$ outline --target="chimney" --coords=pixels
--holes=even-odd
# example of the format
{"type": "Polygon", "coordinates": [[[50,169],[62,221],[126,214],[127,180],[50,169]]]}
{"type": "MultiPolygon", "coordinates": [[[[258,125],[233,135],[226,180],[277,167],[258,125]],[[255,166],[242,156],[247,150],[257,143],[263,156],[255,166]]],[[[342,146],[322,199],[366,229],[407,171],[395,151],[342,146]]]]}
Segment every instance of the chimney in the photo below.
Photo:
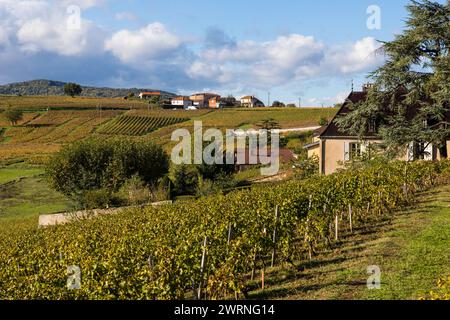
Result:
{"type": "Polygon", "coordinates": [[[365,85],[364,83],[362,90],[363,88],[363,92],[367,92],[366,93],[375,86],[373,85],[375,84],[367,83],[365,85]]]}

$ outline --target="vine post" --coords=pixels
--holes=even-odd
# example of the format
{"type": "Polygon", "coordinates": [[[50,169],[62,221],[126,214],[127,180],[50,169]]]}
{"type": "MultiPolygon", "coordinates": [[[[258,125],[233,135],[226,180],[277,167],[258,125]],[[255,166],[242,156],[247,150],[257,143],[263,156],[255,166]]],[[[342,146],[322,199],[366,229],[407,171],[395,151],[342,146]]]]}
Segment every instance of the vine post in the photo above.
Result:
{"type": "Polygon", "coordinates": [[[276,251],[277,233],[277,227],[279,219],[279,209],[278,204],[275,209],[275,224],[274,229],[272,243],[273,241],[273,246],[271,263],[271,267],[273,268],[275,263],[276,255],[276,251]]]}
{"type": "Polygon", "coordinates": [[[202,259],[201,261],[200,276],[200,280],[197,297],[199,301],[201,298],[203,282],[203,277],[205,269],[206,263],[206,250],[208,238],[209,237],[205,236],[203,247],[202,259]]]}
{"type": "Polygon", "coordinates": [[[335,240],[338,241],[339,239],[339,216],[340,215],[336,214],[335,219],[335,240]]]}
{"type": "Polygon", "coordinates": [[[350,232],[353,233],[353,213],[352,206],[353,205],[349,204],[349,220],[350,232]]]}

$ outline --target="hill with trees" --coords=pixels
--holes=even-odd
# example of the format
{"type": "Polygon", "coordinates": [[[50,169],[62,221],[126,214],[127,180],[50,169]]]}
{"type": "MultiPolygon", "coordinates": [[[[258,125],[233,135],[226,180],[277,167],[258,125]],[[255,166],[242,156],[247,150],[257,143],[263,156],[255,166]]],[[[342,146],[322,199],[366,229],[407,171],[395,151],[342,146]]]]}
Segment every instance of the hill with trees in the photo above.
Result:
{"type": "MultiPolygon", "coordinates": [[[[21,95],[26,96],[41,95],[61,96],[65,95],[64,87],[67,83],[65,82],[49,80],[34,80],[22,82],[0,85],[0,95],[21,95]]],[[[175,96],[173,93],[148,88],[144,89],[140,88],[115,88],[82,86],[81,96],[88,97],[97,97],[112,98],[129,96],[130,94],[139,95],[140,92],[147,91],[161,91],[163,95],[166,95],[170,97],[175,96]]]]}

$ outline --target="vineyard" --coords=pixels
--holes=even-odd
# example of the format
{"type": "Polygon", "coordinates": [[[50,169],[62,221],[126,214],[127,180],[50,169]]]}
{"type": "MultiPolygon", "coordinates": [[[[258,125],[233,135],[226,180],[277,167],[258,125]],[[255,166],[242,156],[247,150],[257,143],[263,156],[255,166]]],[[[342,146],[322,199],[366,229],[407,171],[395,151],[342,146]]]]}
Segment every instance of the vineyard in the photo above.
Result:
{"type": "Polygon", "coordinates": [[[295,267],[295,262],[310,259],[320,250],[338,245],[343,232],[352,232],[355,227],[379,221],[395,213],[397,209],[413,203],[417,193],[447,181],[450,175],[450,162],[389,163],[375,163],[370,166],[303,181],[292,181],[270,187],[260,187],[201,199],[195,202],[166,206],[159,208],[138,209],[119,214],[46,229],[38,229],[22,227],[0,233],[0,299],[181,299],[194,297],[205,299],[233,298],[246,292],[248,283],[257,270],[264,270],[272,265],[287,264],[295,267]],[[81,269],[81,289],[67,290],[67,270],[72,265],[81,269]]]}
{"type": "Polygon", "coordinates": [[[147,134],[157,129],[188,121],[188,118],[162,117],[152,117],[130,116],[121,116],[111,121],[102,127],[97,130],[98,133],[112,135],[121,135],[138,136],[147,134]]]}
{"type": "Polygon", "coordinates": [[[48,143],[60,143],[70,142],[84,138],[95,130],[97,126],[114,117],[120,115],[120,111],[102,111],[101,113],[97,111],[50,111],[29,121],[23,125],[11,128],[5,133],[5,137],[9,137],[8,144],[37,143],[43,144],[48,143]]]}

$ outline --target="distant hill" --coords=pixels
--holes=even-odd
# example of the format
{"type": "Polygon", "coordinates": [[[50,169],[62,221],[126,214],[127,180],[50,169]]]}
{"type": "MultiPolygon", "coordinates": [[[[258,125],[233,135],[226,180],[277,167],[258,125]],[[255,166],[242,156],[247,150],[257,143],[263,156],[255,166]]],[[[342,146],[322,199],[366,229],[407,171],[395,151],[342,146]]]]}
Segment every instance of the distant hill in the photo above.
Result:
{"type": "MultiPolygon", "coordinates": [[[[25,96],[42,95],[50,95],[63,96],[64,92],[63,88],[66,83],[64,82],[48,80],[34,80],[30,81],[0,85],[0,94],[7,95],[21,95],[25,96]]],[[[126,89],[106,88],[82,86],[83,90],[81,96],[90,97],[99,97],[110,98],[123,97],[128,95],[128,93],[132,92],[136,95],[144,91],[159,91],[169,97],[176,96],[172,93],[154,89],[144,89],[134,88],[126,89]]]]}

